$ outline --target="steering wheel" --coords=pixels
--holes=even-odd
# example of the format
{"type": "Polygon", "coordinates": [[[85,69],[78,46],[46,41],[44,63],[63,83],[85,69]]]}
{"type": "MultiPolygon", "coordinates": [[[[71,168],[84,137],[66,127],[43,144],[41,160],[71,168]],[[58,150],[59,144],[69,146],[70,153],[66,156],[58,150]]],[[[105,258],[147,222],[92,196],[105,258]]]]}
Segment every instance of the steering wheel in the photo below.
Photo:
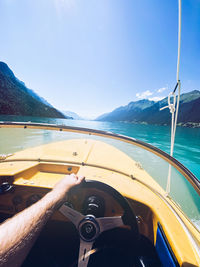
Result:
{"type": "Polygon", "coordinates": [[[89,214],[84,215],[68,206],[67,202],[60,207],[59,211],[70,220],[75,226],[79,234],[80,240],[79,254],[78,263],[78,267],[86,267],[88,264],[92,248],[94,243],[101,234],[106,231],[119,227],[126,225],[129,225],[132,231],[133,235],[135,241],[139,240],[139,234],[137,222],[136,217],[133,212],[127,200],[117,191],[112,187],[108,185],[101,182],[88,180],[90,181],[85,181],[81,184],[77,190],[81,190],[81,188],[89,189],[93,188],[107,193],[113,197],[119,204],[122,208],[124,212],[122,216],[104,217],[98,217],[98,218],[93,215],[89,214]]]}

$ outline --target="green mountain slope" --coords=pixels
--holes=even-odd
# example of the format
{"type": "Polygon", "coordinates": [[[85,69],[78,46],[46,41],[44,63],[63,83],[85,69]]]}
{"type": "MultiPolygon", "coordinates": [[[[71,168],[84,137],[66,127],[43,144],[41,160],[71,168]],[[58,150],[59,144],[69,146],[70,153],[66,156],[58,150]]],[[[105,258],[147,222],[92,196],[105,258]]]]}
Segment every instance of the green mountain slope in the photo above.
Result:
{"type": "Polygon", "coordinates": [[[128,105],[120,107],[109,113],[104,114],[100,116],[95,120],[104,121],[131,121],[138,116],[139,116],[140,113],[147,108],[148,108],[155,104],[155,102],[144,99],[145,100],[141,100],[134,102],[130,102],[128,105]]]}
{"type": "Polygon", "coordinates": [[[47,117],[62,118],[68,118],[63,114],[59,111],[54,108],[47,102],[42,98],[35,93],[34,91],[27,88],[24,83],[18,80],[8,66],[4,62],[0,62],[0,115],[10,115],[33,116],[47,117]]]}
{"type": "MultiPolygon", "coordinates": [[[[100,116],[95,120],[106,121],[125,121],[138,123],[159,124],[159,125],[170,124],[171,120],[171,115],[168,108],[161,111],[160,112],[160,108],[168,105],[167,98],[157,102],[146,100],[142,100],[130,103],[126,106],[118,108],[111,112],[100,116]]],[[[188,93],[182,94],[180,98],[180,106],[178,119],[178,123],[183,124],[190,122],[191,123],[200,123],[200,91],[195,90],[188,93]]]]}

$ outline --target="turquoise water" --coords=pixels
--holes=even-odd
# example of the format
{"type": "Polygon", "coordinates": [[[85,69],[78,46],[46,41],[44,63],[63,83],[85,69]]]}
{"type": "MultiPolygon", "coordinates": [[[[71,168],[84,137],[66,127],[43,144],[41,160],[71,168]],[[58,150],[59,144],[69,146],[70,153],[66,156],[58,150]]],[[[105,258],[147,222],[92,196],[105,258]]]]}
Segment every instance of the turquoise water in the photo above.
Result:
{"type": "MultiPolygon", "coordinates": [[[[82,127],[95,129],[109,131],[115,133],[126,135],[140,140],[159,148],[168,153],[170,152],[170,126],[147,125],[139,124],[134,124],[118,122],[106,122],[90,121],[68,120],[64,119],[44,118],[29,117],[7,116],[0,116],[0,121],[6,120],[19,121],[44,122],[42,123],[60,124],[72,126],[82,127]]],[[[195,128],[177,127],[175,144],[174,151],[174,157],[184,165],[200,180],[200,128],[195,128]]]]}

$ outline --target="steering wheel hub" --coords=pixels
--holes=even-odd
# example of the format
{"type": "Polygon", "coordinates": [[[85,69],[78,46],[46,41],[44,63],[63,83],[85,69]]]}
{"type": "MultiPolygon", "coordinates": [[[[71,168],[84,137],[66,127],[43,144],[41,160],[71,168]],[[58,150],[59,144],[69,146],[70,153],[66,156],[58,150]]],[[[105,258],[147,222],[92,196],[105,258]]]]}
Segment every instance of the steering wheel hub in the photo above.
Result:
{"type": "Polygon", "coordinates": [[[98,237],[100,230],[99,226],[97,222],[93,216],[89,215],[90,216],[85,217],[80,223],[78,228],[81,239],[87,242],[90,242],[94,240],[98,237]]]}

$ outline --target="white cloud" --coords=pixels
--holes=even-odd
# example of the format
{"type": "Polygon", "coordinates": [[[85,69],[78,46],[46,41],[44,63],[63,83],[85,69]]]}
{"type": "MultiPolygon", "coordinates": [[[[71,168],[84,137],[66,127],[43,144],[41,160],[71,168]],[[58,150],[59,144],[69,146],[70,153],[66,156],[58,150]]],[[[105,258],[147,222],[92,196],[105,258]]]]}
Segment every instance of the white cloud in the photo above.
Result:
{"type": "Polygon", "coordinates": [[[138,99],[145,99],[149,97],[147,96],[150,96],[154,93],[148,90],[146,91],[145,91],[141,93],[137,93],[136,96],[138,99]]]}
{"type": "Polygon", "coordinates": [[[161,93],[165,91],[167,88],[168,87],[164,87],[159,89],[158,88],[157,93],[161,93]]]}
{"type": "Polygon", "coordinates": [[[153,101],[159,101],[165,98],[164,96],[160,97],[155,96],[155,97],[148,98],[148,100],[153,101]]]}

